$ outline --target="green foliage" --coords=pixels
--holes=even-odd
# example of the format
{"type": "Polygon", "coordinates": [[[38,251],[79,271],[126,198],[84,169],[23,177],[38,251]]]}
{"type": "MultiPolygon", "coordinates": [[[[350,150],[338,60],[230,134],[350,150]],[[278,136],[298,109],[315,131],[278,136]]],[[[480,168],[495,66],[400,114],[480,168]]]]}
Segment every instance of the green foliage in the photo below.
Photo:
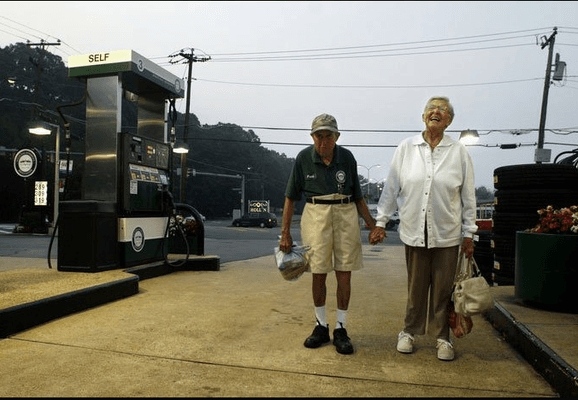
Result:
{"type": "MultiPolygon", "coordinates": [[[[270,200],[271,209],[282,209],[286,184],[289,177],[294,160],[262,146],[259,138],[252,130],[246,131],[237,125],[220,123],[216,125],[193,125],[189,127],[188,141],[190,148],[187,159],[187,167],[198,171],[226,175],[245,175],[245,200],[270,200]]],[[[209,218],[231,216],[233,209],[240,208],[241,195],[240,191],[242,180],[231,177],[218,177],[201,175],[189,176],[187,182],[187,198],[189,203],[209,218]]],[[[177,136],[182,137],[180,131],[185,128],[177,123],[177,136]]],[[[180,158],[175,156],[174,165],[180,167],[180,158]]]]}
{"type": "Polygon", "coordinates": [[[475,191],[476,198],[478,202],[488,202],[492,203],[494,199],[494,192],[483,186],[480,187],[476,188],[475,191]]]}

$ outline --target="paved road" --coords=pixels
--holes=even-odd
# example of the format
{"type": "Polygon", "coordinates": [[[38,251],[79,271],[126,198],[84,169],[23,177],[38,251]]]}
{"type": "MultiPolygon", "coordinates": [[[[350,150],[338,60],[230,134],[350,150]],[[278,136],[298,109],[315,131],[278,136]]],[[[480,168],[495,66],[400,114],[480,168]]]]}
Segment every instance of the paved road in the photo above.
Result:
{"type": "MultiPolygon", "coordinates": [[[[233,227],[228,220],[205,221],[205,255],[216,255],[220,257],[222,263],[226,262],[242,260],[269,255],[273,255],[274,249],[277,245],[281,230],[280,226],[273,228],[245,227],[233,227]]],[[[12,234],[14,224],[0,224],[0,257],[47,258],[49,249],[52,260],[57,258],[58,237],[54,238],[51,247],[51,236],[36,234],[12,234]]],[[[401,244],[398,232],[394,231],[387,231],[388,237],[383,244],[387,246],[401,244]]],[[[293,240],[299,242],[301,239],[298,225],[292,227],[293,240]]],[[[362,229],[362,244],[368,244],[368,230],[362,229]]]]}

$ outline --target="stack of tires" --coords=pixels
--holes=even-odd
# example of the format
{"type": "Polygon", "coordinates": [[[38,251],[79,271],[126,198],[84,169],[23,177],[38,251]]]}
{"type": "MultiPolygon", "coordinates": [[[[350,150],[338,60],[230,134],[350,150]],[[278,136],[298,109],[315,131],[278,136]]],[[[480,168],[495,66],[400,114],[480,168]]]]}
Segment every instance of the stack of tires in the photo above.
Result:
{"type": "Polygon", "coordinates": [[[491,238],[492,230],[483,230],[479,229],[476,234],[478,236],[478,240],[475,246],[474,258],[482,276],[483,276],[491,287],[493,284],[493,280],[492,276],[494,260],[493,257],[493,250],[491,246],[491,238]]]}
{"type": "Polygon", "coordinates": [[[494,207],[492,244],[494,256],[494,265],[492,275],[494,283],[500,285],[514,285],[516,231],[522,231],[535,227],[539,221],[538,210],[551,205],[555,208],[562,208],[578,203],[578,170],[573,165],[551,164],[522,164],[501,167],[494,170],[495,203],[494,207]]]}

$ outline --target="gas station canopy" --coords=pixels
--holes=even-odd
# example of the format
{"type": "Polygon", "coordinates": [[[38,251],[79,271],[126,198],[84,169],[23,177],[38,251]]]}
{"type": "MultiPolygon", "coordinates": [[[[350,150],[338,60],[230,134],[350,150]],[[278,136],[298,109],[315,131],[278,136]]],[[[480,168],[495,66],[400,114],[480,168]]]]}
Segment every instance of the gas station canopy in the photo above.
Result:
{"type": "Polygon", "coordinates": [[[68,58],[69,77],[72,78],[76,77],[117,75],[122,74],[126,76],[123,79],[126,85],[130,86],[131,91],[139,95],[151,92],[158,92],[160,87],[175,97],[184,97],[184,81],[151,61],[132,50],[119,50],[115,51],[93,53],[84,55],[72,56],[68,58]]]}

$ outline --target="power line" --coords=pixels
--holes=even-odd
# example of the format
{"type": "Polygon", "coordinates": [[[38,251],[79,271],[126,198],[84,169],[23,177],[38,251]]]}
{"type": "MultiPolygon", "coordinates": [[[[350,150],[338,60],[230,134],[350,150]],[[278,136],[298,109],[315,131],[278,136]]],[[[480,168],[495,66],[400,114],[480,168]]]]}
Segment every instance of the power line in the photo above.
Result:
{"type": "Polygon", "coordinates": [[[274,87],[301,88],[326,88],[349,89],[410,89],[433,88],[458,87],[493,85],[526,82],[540,80],[543,78],[533,78],[503,81],[479,83],[450,84],[442,85],[325,85],[303,84],[278,84],[256,83],[225,81],[213,80],[197,78],[193,78],[194,80],[203,82],[234,85],[249,86],[274,87]]]}
{"type": "Polygon", "coordinates": [[[427,48],[437,47],[458,46],[486,42],[492,42],[530,37],[536,36],[536,42],[538,33],[524,35],[480,40],[458,43],[428,44],[434,43],[480,38],[484,38],[528,32],[542,31],[547,28],[518,31],[462,37],[461,38],[441,39],[436,39],[420,41],[397,43],[342,47],[311,49],[276,51],[247,52],[243,53],[222,53],[213,55],[213,62],[283,61],[297,61],[354,58],[383,57],[431,54],[439,53],[483,50],[512,47],[529,46],[535,45],[532,43],[525,43],[501,46],[483,47],[465,49],[461,49],[389,54],[369,54],[367,53],[390,52],[404,52],[424,48],[424,46],[415,47],[415,45],[429,44],[427,48]],[[368,50],[353,52],[344,52],[342,51],[386,47],[395,47],[397,46],[409,46],[411,47],[374,50],[368,50]],[[325,54],[307,54],[310,53],[318,53],[325,52],[325,54]],[[333,53],[340,50],[343,53],[333,53]]]}
{"type": "MultiPolygon", "coordinates": [[[[67,43],[61,40],[54,36],[38,30],[26,25],[3,16],[0,16],[2,18],[13,23],[23,27],[27,29],[38,33],[48,38],[52,38],[63,44],[79,54],[82,53],[67,43]]],[[[5,23],[0,22],[0,25],[3,25],[11,29],[19,32],[36,38],[43,41],[43,37],[36,35],[37,34],[27,32],[9,25],[5,23]]],[[[3,30],[1,31],[11,35],[12,35],[24,40],[29,41],[28,38],[17,35],[14,33],[3,30]]],[[[61,49],[60,50],[67,55],[70,55],[61,49]]]]}
{"type": "MultiPolygon", "coordinates": [[[[33,31],[40,33],[45,36],[52,37],[57,40],[57,38],[46,34],[35,29],[3,16],[0,16],[0,17],[13,23],[21,26],[33,31]]],[[[25,34],[27,34],[35,37],[38,39],[43,39],[43,38],[37,35],[32,34],[28,33],[4,23],[0,23],[3,25],[9,28],[25,34]]]]}
{"type": "MultiPolygon", "coordinates": [[[[413,129],[409,130],[397,129],[340,129],[340,132],[345,132],[355,134],[372,134],[395,133],[406,134],[419,133],[423,130],[413,129]]],[[[477,129],[479,136],[488,135],[492,133],[499,133],[517,135],[529,134],[538,131],[538,128],[501,128],[497,129],[477,129]]],[[[243,129],[252,130],[287,131],[295,131],[308,132],[311,128],[282,127],[238,125],[234,124],[229,124],[238,126],[243,129]]],[[[578,125],[577,127],[557,128],[544,129],[547,132],[558,135],[568,135],[578,133],[578,125]]],[[[24,105],[34,105],[38,107],[39,111],[51,113],[55,114],[51,110],[43,109],[40,104],[20,101],[9,98],[0,98],[0,102],[7,101],[24,105]]],[[[205,127],[193,125],[189,124],[189,127],[193,127],[199,130],[212,130],[220,127],[217,125],[205,127]]],[[[462,130],[453,130],[449,129],[444,132],[451,133],[460,133],[462,130]]],[[[240,141],[246,143],[267,143],[260,141],[256,142],[240,141]]],[[[84,124],[85,120],[76,119],[76,122],[84,124]]],[[[276,144],[293,144],[282,142],[270,142],[276,144]]],[[[184,127],[186,124],[176,124],[175,127],[184,127]]],[[[195,137],[195,140],[200,139],[205,140],[205,139],[195,137]]]]}
{"type": "MultiPolygon", "coordinates": [[[[539,31],[545,30],[550,28],[541,28],[537,29],[525,30],[498,33],[481,35],[469,36],[455,38],[439,39],[434,39],[419,41],[381,44],[357,46],[310,49],[297,50],[275,51],[258,52],[236,53],[228,53],[214,54],[214,56],[226,56],[272,54],[282,54],[304,52],[333,51],[380,47],[388,47],[406,45],[422,44],[447,41],[460,40],[464,40],[478,38],[521,33],[539,31]]],[[[506,39],[508,38],[496,39],[499,40],[506,39]]]]}
{"type": "MultiPolygon", "coordinates": [[[[360,54],[351,55],[343,54],[333,54],[309,56],[270,57],[247,58],[239,59],[222,59],[216,58],[214,62],[243,62],[266,61],[302,61],[323,60],[346,59],[371,58],[386,57],[412,56],[419,55],[424,55],[459,52],[483,50],[492,50],[500,48],[507,48],[527,46],[534,46],[534,43],[525,43],[523,44],[517,44],[498,46],[483,47],[462,49],[455,49],[431,51],[426,51],[406,53],[380,54],[366,54],[367,52],[360,54]]],[[[396,51],[408,51],[403,49],[396,49],[396,51]]]]}
{"type": "MultiPolygon", "coordinates": [[[[204,141],[209,141],[233,143],[245,144],[262,145],[295,146],[299,146],[304,148],[313,144],[309,143],[301,143],[279,142],[262,141],[256,142],[243,140],[231,139],[207,138],[195,138],[195,140],[204,141]]],[[[531,146],[536,146],[538,142],[532,142],[530,143],[504,144],[476,144],[466,145],[469,147],[485,147],[489,148],[494,147],[499,147],[503,149],[531,146]]],[[[342,144],[341,146],[349,148],[395,148],[399,146],[399,142],[395,144],[342,144]]],[[[544,142],[545,144],[576,147],[578,144],[574,143],[544,142]]]]}
{"type": "Polygon", "coordinates": [[[7,30],[0,29],[0,32],[3,32],[17,37],[23,40],[27,40],[27,38],[17,35],[11,32],[5,31],[7,30]]]}

